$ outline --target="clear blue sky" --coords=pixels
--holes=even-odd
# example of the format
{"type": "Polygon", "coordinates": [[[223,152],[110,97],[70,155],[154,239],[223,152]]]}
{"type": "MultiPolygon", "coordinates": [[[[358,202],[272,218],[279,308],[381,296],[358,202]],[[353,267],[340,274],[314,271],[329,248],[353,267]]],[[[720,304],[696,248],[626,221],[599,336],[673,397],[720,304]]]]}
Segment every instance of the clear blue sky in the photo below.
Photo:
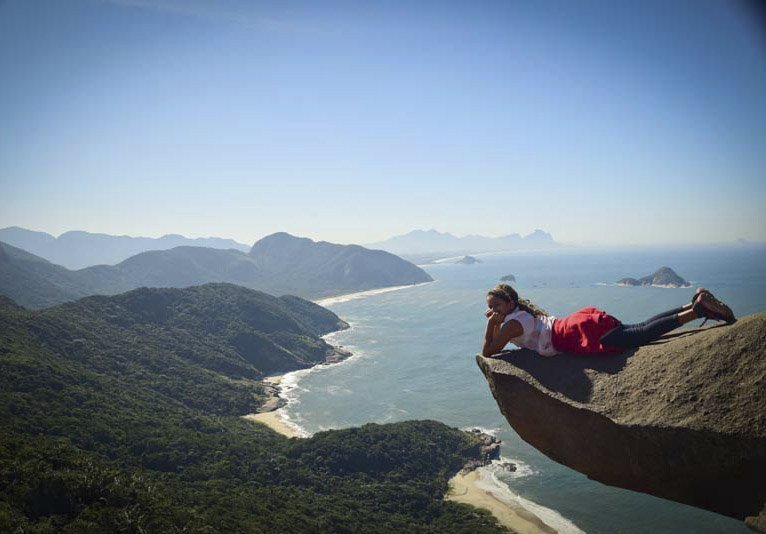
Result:
{"type": "Polygon", "coordinates": [[[546,229],[559,241],[577,243],[636,244],[766,239],[766,28],[748,7],[733,0],[543,2],[336,2],[152,0],[0,0],[0,227],[16,225],[57,234],[74,229],[120,234],[157,236],[167,233],[230,237],[248,243],[276,230],[337,242],[372,242],[417,228],[490,235],[546,229]]]}

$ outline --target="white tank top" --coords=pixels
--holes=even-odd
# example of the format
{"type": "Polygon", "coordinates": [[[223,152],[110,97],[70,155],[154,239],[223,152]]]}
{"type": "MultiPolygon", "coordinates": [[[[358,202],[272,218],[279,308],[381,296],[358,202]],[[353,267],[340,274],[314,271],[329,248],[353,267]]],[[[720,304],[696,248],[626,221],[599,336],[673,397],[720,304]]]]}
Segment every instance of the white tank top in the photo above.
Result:
{"type": "Polygon", "coordinates": [[[512,338],[511,342],[521,348],[527,348],[537,352],[543,356],[552,356],[560,353],[553,347],[552,340],[552,330],[555,317],[549,316],[544,316],[536,317],[525,311],[517,308],[505,317],[501,327],[507,322],[514,319],[520,323],[523,329],[522,335],[512,338]]]}

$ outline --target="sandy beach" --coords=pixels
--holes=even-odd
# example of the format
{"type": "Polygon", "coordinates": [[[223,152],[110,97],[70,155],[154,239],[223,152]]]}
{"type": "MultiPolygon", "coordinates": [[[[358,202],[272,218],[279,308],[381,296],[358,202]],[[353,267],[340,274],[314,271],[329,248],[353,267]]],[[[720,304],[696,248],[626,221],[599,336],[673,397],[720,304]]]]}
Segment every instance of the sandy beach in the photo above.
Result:
{"type": "MultiPolygon", "coordinates": [[[[532,513],[519,505],[509,504],[497,498],[489,491],[479,486],[481,475],[477,469],[467,473],[461,472],[454,476],[449,482],[449,489],[445,499],[468,504],[488,510],[498,519],[499,523],[513,531],[523,534],[553,533],[557,531],[545,524],[542,520],[532,513]]],[[[275,431],[287,437],[303,437],[296,429],[287,424],[281,416],[278,409],[259,413],[246,414],[243,418],[265,424],[275,431]]],[[[283,379],[284,375],[274,375],[265,377],[262,381],[277,387],[283,379]]]]}
{"type": "MultiPolygon", "coordinates": [[[[279,433],[288,437],[301,437],[297,430],[285,423],[278,410],[273,410],[260,413],[253,413],[242,416],[243,418],[262,423],[279,433]]],[[[280,384],[284,375],[273,375],[264,378],[263,381],[275,386],[280,384]]]]}
{"type": "Polygon", "coordinates": [[[377,295],[394,291],[421,286],[427,284],[434,283],[432,281],[399,286],[391,286],[351,293],[343,294],[319,299],[312,301],[316,304],[322,306],[327,306],[369,296],[377,295]]]}
{"type": "Polygon", "coordinates": [[[259,422],[268,426],[277,432],[288,437],[301,437],[295,429],[287,425],[277,411],[269,411],[271,412],[255,413],[242,416],[246,419],[259,422]]]}
{"type": "Polygon", "coordinates": [[[480,472],[476,470],[466,473],[460,472],[449,481],[449,490],[445,499],[468,504],[490,511],[498,520],[502,524],[512,531],[524,534],[555,533],[556,531],[544,523],[536,516],[522,507],[506,503],[498,499],[490,492],[477,486],[480,479],[480,472]]]}
{"type": "Polygon", "coordinates": [[[264,377],[263,381],[273,385],[279,385],[284,377],[284,376],[285,375],[281,374],[279,375],[275,375],[264,377]]]}

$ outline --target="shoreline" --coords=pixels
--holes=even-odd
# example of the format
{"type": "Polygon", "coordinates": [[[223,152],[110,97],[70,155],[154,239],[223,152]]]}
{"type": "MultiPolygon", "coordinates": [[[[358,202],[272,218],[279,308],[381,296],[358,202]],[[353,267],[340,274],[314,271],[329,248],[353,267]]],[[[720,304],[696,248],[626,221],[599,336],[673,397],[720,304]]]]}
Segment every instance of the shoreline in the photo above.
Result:
{"type": "Polygon", "coordinates": [[[482,479],[479,468],[468,472],[460,471],[448,481],[449,487],[448,492],[443,499],[466,504],[489,511],[498,521],[502,525],[517,533],[524,534],[556,534],[556,530],[545,523],[536,515],[520,505],[508,503],[501,500],[490,491],[480,486],[482,479]]]}
{"type": "MultiPolygon", "coordinates": [[[[493,477],[489,472],[484,473],[481,467],[470,471],[462,470],[449,479],[447,492],[443,499],[466,504],[488,511],[497,519],[499,523],[514,532],[525,534],[555,534],[557,530],[548,525],[537,515],[521,504],[509,502],[500,498],[487,486],[493,483],[486,481],[482,475],[493,477]]],[[[347,360],[354,355],[343,350],[341,346],[332,346],[336,349],[345,352],[349,356],[339,361],[332,361],[304,369],[264,377],[261,381],[271,387],[271,396],[262,407],[265,411],[243,415],[244,419],[264,424],[276,432],[288,438],[306,439],[309,435],[285,416],[283,410],[290,401],[283,396],[284,381],[288,374],[299,373],[304,374],[324,365],[333,365],[347,360]]],[[[296,385],[291,381],[291,388],[296,385]]]]}
{"type": "MultiPolygon", "coordinates": [[[[345,350],[342,346],[329,344],[334,348],[334,357],[329,357],[327,361],[308,368],[291,371],[282,374],[266,376],[261,380],[271,388],[267,399],[261,407],[261,411],[240,416],[245,419],[262,423],[278,433],[290,438],[294,437],[303,438],[307,437],[307,433],[295,424],[291,424],[281,411],[290,403],[282,394],[283,390],[282,382],[287,375],[293,373],[301,371],[308,372],[324,365],[334,365],[348,360],[355,355],[345,350]]],[[[392,286],[333,296],[311,301],[318,305],[325,306],[371,296],[432,283],[435,281],[431,281],[399,286],[392,286]]],[[[331,335],[346,329],[340,329],[321,336],[322,340],[331,335]]]]}
{"type": "Polygon", "coordinates": [[[245,419],[258,422],[264,424],[273,430],[289,438],[304,438],[297,430],[286,424],[276,409],[275,411],[248,414],[241,417],[245,419]]]}
{"type": "Polygon", "coordinates": [[[396,291],[403,289],[412,288],[428,284],[434,283],[435,280],[399,286],[391,286],[343,294],[327,297],[325,297],[312,301],[313,303],[323,307],[356,299],[396,291]]]}
{"type": "Polygon", "coordinates": [[[264,411],[247,414],[240,417],[248,420],[262,423],[278,433],[290,438],[301,438],[306,437],[295,427],[289,424],[280,412],[286,405],[286,400],[280,396],[281,390],[281,384],[287,373],[264,377],[262,381],[272,387],[270,396],[262,407],[264,411]]]}

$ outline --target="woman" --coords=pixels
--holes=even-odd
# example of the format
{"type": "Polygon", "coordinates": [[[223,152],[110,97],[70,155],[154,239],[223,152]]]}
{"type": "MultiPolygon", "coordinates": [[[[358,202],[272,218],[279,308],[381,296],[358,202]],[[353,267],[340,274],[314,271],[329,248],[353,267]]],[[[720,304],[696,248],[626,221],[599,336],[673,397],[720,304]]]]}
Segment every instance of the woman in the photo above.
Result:
{"type": "Polygon", "coordinates": [[[509,285],[500,284],[487,293],[488,310],[484,313],[488,318],[482,354],[487,357],[500,352],[509,341],[520,347],[533,350],[544,356],[550,356],[564,352],[583,354],[611,353],[648,344],[670,331],[698,318],[719,320],[734,323],[736,319],[730,308],[716,298],[706,288],[698,288],[690,304],[659,314],[639,324],[627,325],[605,312],[594,307],[588,307],[562,318],[552,317],[526,300],[520,299],[516,291],[509,285]]]}

